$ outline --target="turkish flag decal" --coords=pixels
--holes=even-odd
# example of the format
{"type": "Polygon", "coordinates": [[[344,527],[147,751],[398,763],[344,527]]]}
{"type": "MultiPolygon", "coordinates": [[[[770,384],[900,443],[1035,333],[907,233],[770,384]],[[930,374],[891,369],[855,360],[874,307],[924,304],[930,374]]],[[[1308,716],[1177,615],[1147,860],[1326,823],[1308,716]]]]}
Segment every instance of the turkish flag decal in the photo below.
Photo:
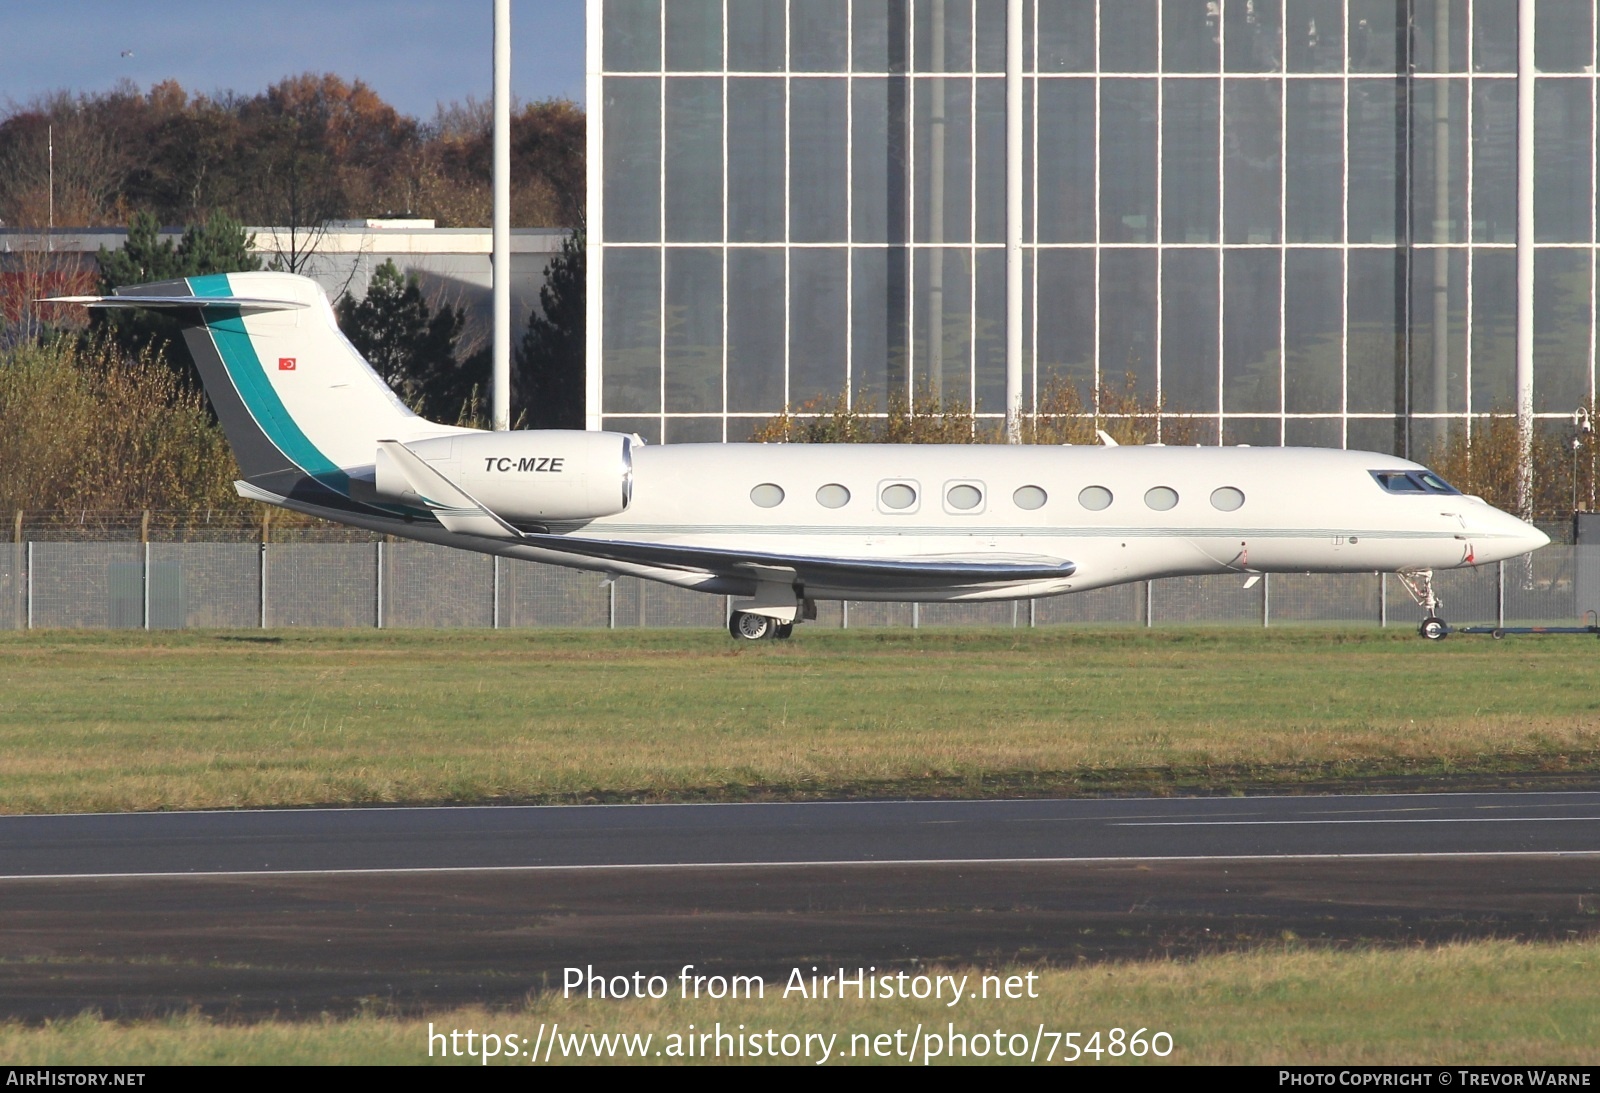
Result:
{"type": "Polygon", "coordinates": [[[278,359],[278,369],[281,371],[295,371],[297,366],[296,358],[288,357],[284,357],[278,359]]]}

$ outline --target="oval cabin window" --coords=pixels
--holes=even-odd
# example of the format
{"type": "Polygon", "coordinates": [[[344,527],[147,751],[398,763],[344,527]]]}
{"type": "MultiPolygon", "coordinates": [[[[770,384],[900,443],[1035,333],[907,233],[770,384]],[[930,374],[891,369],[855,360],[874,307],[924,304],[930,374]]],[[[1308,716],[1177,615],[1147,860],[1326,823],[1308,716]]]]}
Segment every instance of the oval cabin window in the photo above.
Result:
{"type": "Polygon", "coordinates": [[[915,489],[909,485],[902,483],[896,483],[884,487],[880,495],[880,500],[884,507],[895,510],[904,510],[910,508],[916,503],[917,495],[915,489]]]}
{"type": "Polygon", "coordinates": [[[1110,490],[1101,486],[1089,486],[1080,491],[1079,502],[1086,509],[1093,511],[1099,511],[1108,508],[1112,502],[1113,496],[1110,490]]]}
{"type": "Polygon", "coordinates": [[[1029,485],[1021,487],[1014,492],[1013,499],[1017,507],[1026,510],[1036,510],[1043,507],[1047,500],[1046,491],[1036,486],[1029,485]]]}
{"type": "Polygon", "coordinates": [[[785,497],[785,491],[779,486],[772,483],[764,483],[753,487],[750,493],[750,499],[756,505],[763,508],[773,508],[782,503],[785,497]]]}
{"type": "Polygon", "coordinates": [[[1149,508],[1159,511],[1166,511],[1175,507],[1179,499],[1176,491],[1168,487],[1153,487],[1145,493],[1145,502],[1149,508]]]}
{"type": "Polygon", "coordinates": [[[845,486],[835,483],[822,486],[817,490],[816,497],[818,503],[825,507],[832,509],[841,508],[850,501],[850,492],[845,486]]]}
{"type": "Polygon", "coordinates": [[[1233,487],[1222,487],[1213,491],[1210,499],[1213,507],[1221,511],[1236,511],[1243,505],[1245,498],[1242,491],[1233,487]]]}
{"type": "Polygon", "coordinates": [[[959,484],[951,487],[947,492],[946,499],[949,506],[954,509],[964,511],[969,511],[976,508],[982,503],[983,497],[981,490],[977,487],[969,484],[959,484]]]}

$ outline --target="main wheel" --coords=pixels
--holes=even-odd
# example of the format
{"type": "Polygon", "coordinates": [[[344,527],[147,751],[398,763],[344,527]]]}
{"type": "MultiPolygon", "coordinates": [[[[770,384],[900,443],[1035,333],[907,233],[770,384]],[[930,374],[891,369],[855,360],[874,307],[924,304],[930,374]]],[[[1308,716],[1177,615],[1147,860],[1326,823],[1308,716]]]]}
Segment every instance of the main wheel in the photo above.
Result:
{"type": "Polygon", "coordinates": [[[794,623],[790,622],[788,623],[779,623],[775,626],[773,636],[779,640],[786,640],[791,638],[794,628],[794,623]]]}
{"type": "Polygon", "coordinates": [[[1441,640],[1448,635],[1449,629],[1444,620],[1435,616],[1429,616],[1423,620],[1418,629],[1419,635],[1428,640],[1434,641],[1441,640]]]}
{"type": "Polygon", "coordinates": [[[772,636],[775,624],[770,617],[744,612],[734,612],[730,618],[728,627],[731,637],[748,640],[761,640],[772,636]]]}

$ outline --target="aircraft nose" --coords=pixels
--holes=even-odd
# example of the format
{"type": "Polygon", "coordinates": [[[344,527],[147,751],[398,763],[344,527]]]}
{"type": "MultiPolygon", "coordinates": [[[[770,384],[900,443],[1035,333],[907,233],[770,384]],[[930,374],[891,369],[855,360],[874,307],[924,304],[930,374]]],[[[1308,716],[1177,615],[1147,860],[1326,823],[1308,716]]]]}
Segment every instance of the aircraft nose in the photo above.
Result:
{"type": "Polygon", "coordinates": [[[1504,533],[1509,549],[1508,556],[1519,556],[1536,550],[1550,543],[1550,537],[1535,526],[1509,514],[1503,514],[1506,527],[1504,533]]]}

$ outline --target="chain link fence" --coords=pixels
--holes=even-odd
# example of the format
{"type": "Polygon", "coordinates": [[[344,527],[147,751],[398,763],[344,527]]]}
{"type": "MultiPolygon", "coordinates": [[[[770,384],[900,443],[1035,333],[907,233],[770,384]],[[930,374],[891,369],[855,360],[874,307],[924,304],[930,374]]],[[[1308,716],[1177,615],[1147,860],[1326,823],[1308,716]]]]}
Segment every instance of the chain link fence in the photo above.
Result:
{"type": "MultiPolygon", "coordinates": [[[[563,628],[720,627],[726,624],[729,600],[631,578],[606,581],[596,574],[411,542],[71,541],[26,538],[0,546],[0,628],[245,628],[250,627],[563,628]]],[[[1161,579],[1048,599],[976,604],[818,603],[817,627],[1025,627],[1085,623],[1147,626],[1232,624],[1258,626],[1309,624],[1415,625],[1421,615],[1395,576],[1374,574],[1267,574],[1249,585],[1237,575],[1161,579]]],[[[1600,596],[1600,547],[1553,545],[1519,560],[1435,574],[1444,615],[1453,625],[1506,625],[1581,622],[1600,596]]]]}

